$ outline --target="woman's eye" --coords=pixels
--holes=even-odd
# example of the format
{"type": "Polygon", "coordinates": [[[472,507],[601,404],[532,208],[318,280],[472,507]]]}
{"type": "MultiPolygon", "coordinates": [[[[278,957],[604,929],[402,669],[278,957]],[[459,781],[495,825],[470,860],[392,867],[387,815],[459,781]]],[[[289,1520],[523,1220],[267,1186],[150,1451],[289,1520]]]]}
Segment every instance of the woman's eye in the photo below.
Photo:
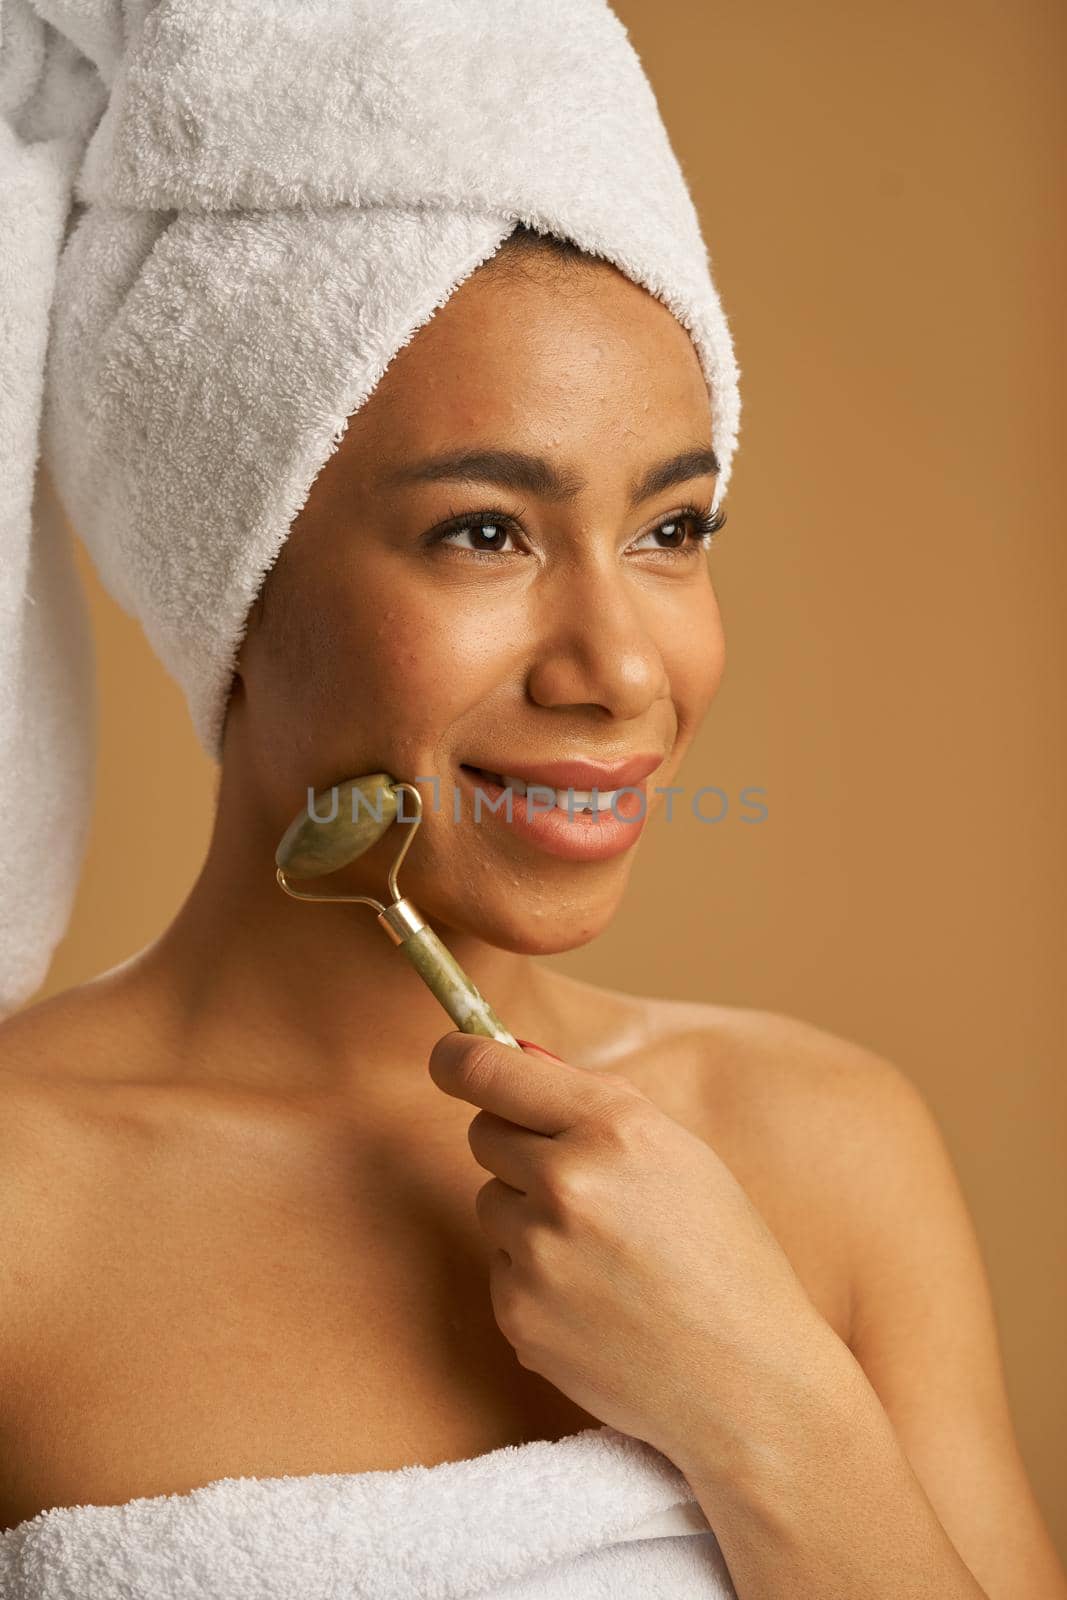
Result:
{"type": "MultiPolygon", "coordinates": [[[[497,556],[521,552],[521,546],[508,547],[507,541],[516,539],[515,518],[506,513],[488,511],[454,519],[426,537],[427,545],[448,544],[476,557],[491,559],[497,556]]],[[[681,558],[690,558],[706,548],[726,520],[725,510],[703,512],[693,507],[688,507],[664,520],[640,537],[631,548],[654,550],[658,553],[681,558]],[[643,545],[644,540],[665,540],[655,545],[643,545]]]]}
{"type": "Polygon", "coordinates": [[[514,531],[507,520],[491,514],[480,514],[439,530],[432,538],[431,542],[456,544],[472,553],[493,555],[503,553],[511,553],[506,548],[506,541],[514,536],[514,531]],[[469,534],[471,538],[470,544],[460,544],[460,540],[469,534]]]}
{"type": "Polygon", "coordinates": [[[635,547],[640,547],[642,539],[666,537],[668,543],[650,547],[670,555],[690,556],[708,547],[714,536],[725,523],[726,513],[722,508],[717,512],[703,512],[690,508],[663,521],[640,537],[635,547]]]}

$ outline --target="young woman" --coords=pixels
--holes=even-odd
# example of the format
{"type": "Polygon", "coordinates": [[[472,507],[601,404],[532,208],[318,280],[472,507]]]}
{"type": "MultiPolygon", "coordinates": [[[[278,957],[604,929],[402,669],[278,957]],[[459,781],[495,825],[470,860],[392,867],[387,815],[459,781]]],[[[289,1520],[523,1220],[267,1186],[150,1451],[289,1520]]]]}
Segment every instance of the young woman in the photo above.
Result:
{"type": "MultiPolygon", "coordinates": [[[[62,531],[31,516],[38,456],[104,582],[178,681],[221,780],[208,858],[172,926],[129,962],[0,1024],[0,1596],[5,1600],[505,1600],[579,1600],[646,1593],[681,1599],[1064,1600],[1065,1585],[1012,1438],[987,1281],[959,1189],[923,1099],[889,1062],[789,1017],[609,992],[557,976],[537,958],[588,943],[615,915],[646,823],[673,785],[723,674],[724,642],[709,563],[738,433],[737,367],[696,210],[625,27],[602,0],[227,0],[0,0],[0,555],[0,1009],[34,994],[72,895],[91,745],[78,714],[88,676],[62,531]],[[419,786],[425,810],[401,883],[522,1047],[459,1033],[360,904],[300,903],[275,881],[275,847],[309,793],[377,771],[419,786]],[[593,787],[619,800],[600,820],[567,809],[593,787]],[[560,809],[544,817],[523,787],[560,790],[560,809]]],[[[400,827],[333,878],[329,891],[381,895],[400,827]]]]}
{"type": "MultiPolygon", "coordinates": [[[[499,793],[489,774],[579,790],[638,785],[656,814],[724,673],[724,634],[706,553],[716,475],[706,388],[687,333],[664,306],[612,267],[519,229],[402,350],[326,465],[255,605],[229,702],[214,834],[202,871],[171,927],[131,961],[0,1025],[0,1517],[9,1531],[58,1506],[116,1506],[236,1477],[378,1472],[453,1462],[607,1425],[651,1443],[686,1473],[742,1596],[1058,1600],[1067,1590],[1013,1439],[987,1282],[958,1185],[929,1111],[902,1073],[866,1049],[784,1015],[615,993],[559,976],[536,958],[588,943],[618,912],[642,832],[559,815],[545,827],[473,803],[499,793]],[[425,809],[401,882],[507,1026],[551,1056],[459,1034],[362,906],[298,904],[274,880],[273,850],[308,788],[378,770],[416,781],[425,809]]],[[[329,887],[380,895],[399,827],[329,887]]]]}

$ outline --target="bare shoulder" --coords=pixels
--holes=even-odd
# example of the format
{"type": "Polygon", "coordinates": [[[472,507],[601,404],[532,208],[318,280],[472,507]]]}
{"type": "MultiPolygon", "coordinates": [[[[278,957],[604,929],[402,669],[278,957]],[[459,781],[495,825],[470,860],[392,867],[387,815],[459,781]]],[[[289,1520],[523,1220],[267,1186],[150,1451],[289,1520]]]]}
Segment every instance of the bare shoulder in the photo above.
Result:
{"type": "Polygon", "coordinates": [[[583,1004],[583,1028],[572,1061],[628,1079],[660,1108],[710,1146],[728,1166],[787,1253],[816,1306],[850,1346],[859,1272],[871,1267],[873,1234],[862,1225],[874,1215],[866,1197],[876,1184],[885,1198],[913,1183],[938,1133],[921,1095],[900,1067],[864,1044],[794,1016],[766,1010],[601,991],[590,985],[572,995],[583,1004]]]}
{"type": "Polygon", "coordinates": [[[692,1060],[693,1094],[711,1126],[746,1137],[752,1155],[807,1181],[813,1197],[821,1195],[834,1206],[834,1228],[859,1275],[878,1242],[877,1218],[892,1228],[906,1201],[913,1209],[920,1195],[944,1201],[949,1190],[958,1191],[944,1136],[926,1095],[900,1064],[866,1044],[789,1014],[746,1008],[692,1006],[664,1017],[673,1038],[684,1038],[692,1060]]]}
{"type": "Polygon", "coordinates": [[[8,1248],[0,1246],[0,1270],[11,1270],[14,1252],[27,1261],[42,1242],[46,1226],[62,1226],[65,1211],[91,1182],[92,1131],[97,1124],[99,1088],[113,1071],[119,1036],[110,987],[95,982],[66,991],[0,1020],[0,1205],[7,1225],[2,1232],[8,1248]]]}
{"type": "Polygon", "coordinates": [[[42,1153],[53,1150],[61,1127],[70,1121],[69,1092],[91,1084],[112,1052],[106,1041],[107,1027],[98,998],[75,988],[0,1020],[0,1157],[0,1186],[11,1184],[21,1165],[20,1157],[38,1159],[42,1153]]]}
{"type": "Polygon", "coordinates": [[[75,1046],[73,1032],[64,1016],[66,1010],[49,1002],[29,1008],[0,1020],[0,1155],[0,1186],[9,1177],[14,1160],[32,1129],[39,1126],[54,1095],[50,1090],[62,1077],[62,1061],[75,1046]]]}
{"type": "Polygon", "coordinates": [[[869,1046],[790,1014],[761,1009],[683,1001],[655,1001],[655,1026],[661,1034],[687,1040],[700,1055],[713,1081],[716,1068],[737,1092],[754,1093],[771,1108],[779,1096],[795,1108],[794,1097],[815,1095],[840,1100],[843,1110],[870,1094],[906,1092],[910,1082],[900,1068],[869,1046]]]}
{"type": "Polygon", "coordinates": [[[0,1083],[20,1080],[26,1084],[84,1080],[103,1073],[113,1063],[117,1041],[136,1023],[136,1004],[132,1005],[119,968],[66,990],[0,1019],[0,1083]]]}
{"type": "Polygon", "coordinates": [[[703,1135],[722,1155],[778,1235],[823,1313],[842,1336],[870,1383],[944,1528],[988,1594],[1066,1595],[1063,1573],[1025,1470],[1011,1414],[993,1295],[976,1229],[943,1130],[924,1093],[901,1066],[865,1045],[792,1016],[759,1010],[671,1006],[659,1012],[668,1062],[682,1040],[703,1135]]]}
{"type": "Polygon", "coordinates": [[[836,1136],[849,1124],[858,1135],[866,1126],[874,1135],[889,1104],[921,1115],[922,1097],[903,1069],[870,1047],[792,1015],[766,1010],[625,993],[554,974],[554,999],[566,1017],[565,1030],[575,1061],[592,1069],[621,1073],[651,1096],[711,1114],[721,1132],[728,1123],[745,1123],[768,1136],[776,1123],[783,1139],[836,1136]]]}
{"type": "Polygon", "coordinates": [[[657,1014],[667,1071],[682,1072],[694,1105],[721,1137],[733,1137],[752,1161],[771,1163],[781,1172],[809,1173],[814,1187],[841,1200],[848,1198],[852,1173],[867,1167],[894,1121],[928,1117],[921,1094],[901,1067],[866,1044],[789,1014],[754,1008],[671,1002],[657,1014]]]}
{"type": "Polygon", "coordinates": [[[871,1260],[875,1214],[892,1218],[895,1200],[952,1180],[941,1131],[922,1092],[902,1067],[870,1046],[792,1015],[762,1009],[671,1002],[656,1011],[659,1062],[645,1090],[659,1101],[691,1106],[698,1132],[717,1148],[766,1214],[773,1213],[785,1228],[790,1211],[805,1218],[807,1225],[832,1242],[852,1301],[858,1274],[871,1260]],[[874,1190],[880,1198],[876,1210],[869,1204],[874,1190]]]}
{"type": "Polygon", "coordinates": [[[67,1033],[53,1024],[59,1008],[31,1007],[0,1022],[0,1210],[5,1222],[0,1234],[0,1374],[3,1390],[17,1376],[12,1367],[12,1352],[25,1346],[25,1331],[47,1308],[46,1287],[57,1236],[62,1234],[64,1214],[72,1187],[70,1121],[61,1084],[61,1061],[67,1033]]]}
{"type": "Polygon", "coordinates": [[[590,1039],[585,1054],[574,1057],[589,1066],[622,1073],[654,1097],[688,1098],[696,1114],[703,1108],[722,1130],[729,1122],[744,1122],[768,1136],[777,1124],[782,1138],[837,1137],[845,1127],[876,1133],[889,1104],[921,1113],[922,1097],[905,1072],[895,1063],[865,1044],[792,1015],[767,1010],[628,994],[583,984],[575,987],[575,997],[583,1002],[589,1028],[611,1021],[599,1040],[590,1039]]]}

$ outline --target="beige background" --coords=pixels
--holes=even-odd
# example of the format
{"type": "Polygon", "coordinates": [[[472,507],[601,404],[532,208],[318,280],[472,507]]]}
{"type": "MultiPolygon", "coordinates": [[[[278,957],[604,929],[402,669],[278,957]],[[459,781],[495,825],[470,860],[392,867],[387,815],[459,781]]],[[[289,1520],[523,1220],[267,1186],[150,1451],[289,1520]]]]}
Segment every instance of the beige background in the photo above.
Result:
{"type": "MultiPolygon", "coordinates": [[[[721,825],[662,821],[647,836],[624,909],[605,938],[555,964],[615,988],[783,1010],[860,1041],[897,1061],[922,1087],[944,1130],[976,1220],[995,1290],[1011,1396],[1024,1455],[1052,1531],[1067,1554],[1064,1478],[1067,1229],[1064,1091],[1065,526],[1063,517],[1064,345],[1063,67],[1067,13],[1051,0],[900,0],[893,6],[782,0],[620,0],[617,7],[648,70],[701,215],[741,361],[745,413],[726,529],[712,558],[729,642],[726,679],[681,781],[722,786],[734,804],[721,825]],[[766,789],[767,821],[741,824],[736,799],[744,784],[766,789]]],[[[195,876],[209,834],[215,774],[192,737],[183,701],[131,622],[100,591],[83,559],[100,645],[101,748],[95,825],[75,915],[42,996],[108,968],[148,942],[171,917],[195,876]]]]}

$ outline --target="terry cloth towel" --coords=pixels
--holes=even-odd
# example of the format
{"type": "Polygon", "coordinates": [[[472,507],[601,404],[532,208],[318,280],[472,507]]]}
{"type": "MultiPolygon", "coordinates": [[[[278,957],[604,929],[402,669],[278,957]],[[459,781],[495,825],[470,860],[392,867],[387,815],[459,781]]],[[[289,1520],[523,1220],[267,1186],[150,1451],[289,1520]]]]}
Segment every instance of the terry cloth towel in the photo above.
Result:
{"type": "Polygon", "coordinates": [[[122,1505],[52,1509],[0,1536],[0,1594],[7,1600],[468,1600],[636,1600],[737,1600],[722,1553],[685,1478],[667,1458],[643,1441],[604,1426],[551,1441],[533,1441],[462,1461],[366,1473],[219,1480],[187,1493],[137,1499],[122,1505]]]}
{"type": "Polygon", "coordinates": [[[68,522],[83,542],[106,589],[142,625],[157,655],[184,691],[202,747],[218,762],[233,668],[251,606],[321,468],[396,354],[521,222],[572,240],[657,296],[688,330],[705,375],[720,473],[714,505],[725,495],[739,426],[738,367],[693,203],[636,51],[606,0],[0,0],[0,923],[0,1013],[18,1006],[38,988],[68,922],[84,850],[93,789],[95,695],[85,601],[70,554],[68,522]],[[41,462],[66,519],[43,490],[41,462]]]}

